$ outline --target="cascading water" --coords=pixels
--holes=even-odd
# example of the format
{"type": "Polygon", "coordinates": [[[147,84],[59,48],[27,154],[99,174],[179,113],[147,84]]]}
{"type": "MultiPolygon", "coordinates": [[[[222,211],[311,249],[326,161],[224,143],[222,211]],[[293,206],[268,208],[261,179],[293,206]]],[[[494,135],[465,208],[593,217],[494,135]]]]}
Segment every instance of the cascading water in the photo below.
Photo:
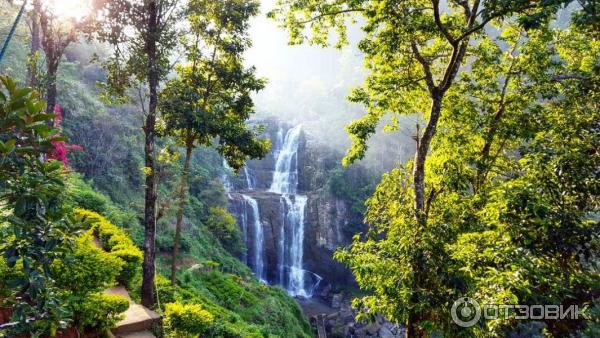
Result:
{"type": "Polygon", "coordinates": [[[302,125],[298,125],[287,132],[283,145],[277,157],[272,183],[269,191],[281,194],[295,194],[297,190],[298,180],[298,170],[297,161],[298,149],[302,125]]]}
{"type": "Polygon", "coordinates": [[[250,169],[248,169],[248,166],[244,166],[244,175],[246,179],[246,182],[248,190],[254,190],[255,188],[255,179],[251,173],[250,169]]]}
{"type": "Polygon", "coordinates": [[[305,288],[305,271],[303,268],[303,255],[304,233],[304,214],[307,201],[307,196],[296,195],[293,201],[290,195],[284,195],[282,198],[287,206],[287,210],[286,221],[290,224],[291,238],[291,242],[289,248],[289,271],[288,284],[286,288],[289,294],[293,296],[300,296],[307,297],[309,296],[305,288]]]}
{"type": "Polygon", "coordinates": [[[260,217],[259,207],[257,201],[253,198],[247,195],[242,195],[246,204],[250,206],[252,216],[253,238],[254,248],[252,256],[251,266],[257,278],[266,283],[264,264],[264,232],[260,217]]]}
{"type": "Polygon", "coordinates": [[[223,184],[226,192],[228,192],[232,191],[234,187],[230,179],[231,168],[229,166],[226,160],[224,158],[223,162],[223,166],[225,169],[225,173],[223,173],[222,178],[223,184]]]}
{"type": "MultiPolygon", "coordinates": [[[[281,226],[280,242],[278,247],[279,283],[286,288],[287,292],[292,296],[311,297],[315,287],[314,283],[310,289],[306,288],[306,274],[311,273],[303,269],[305,212],[308,199],[305,195],[296,195],[298,183],[298,151],[302,126],[298,125],[288,131],[276,158],[276,164],[270,191],[281,194],[281,211],[284,222],[281,226]]],[[[315,275],[318,284],[320,277],[315,275]]]]}
{"type": "Polygon", "coordinates": [[[260,219],[259,202],[253,197],[265,196],[256,190],[256,183],[250,168],[244,168],[248,190],[256,191],[241,194],[242,199],[237,202],[238,207],[243,201],[243,208],[237,210],[238,218],[249,251],[243,257],[254,272],[258,279],[266,283],[276,283],[285,288],[290,295],[302,297],[311,297],[322,278],[310,271],[304,269],[303,263],[304,257],[305,216],[308,200],[307,196],[297,194],[298,182],[298,153],[302,130],[302,126],[297,126],[284,133],[283,128],[279,128],[275,138],[273,151],[275,162],[275,166],[269,192],[280,195],[280,223],[276,229],[277,224],[273,225],[273,233],[266,234],[260,219]],[[265,235],[277,238],[277,242],[267,243],[268,247],[278,256],[267,259],[267,254],[265,246],[265,235]],[[278,264],[275,271],[273,264],[278,264]]]}
{"type": "Polygon", "coordinates": [[[284,132],[282,127],[280,126],[278,129],[273,149],[273,156],[276,160],[279,156],[279,154],[283,145],[284,137],[284,132]]]}

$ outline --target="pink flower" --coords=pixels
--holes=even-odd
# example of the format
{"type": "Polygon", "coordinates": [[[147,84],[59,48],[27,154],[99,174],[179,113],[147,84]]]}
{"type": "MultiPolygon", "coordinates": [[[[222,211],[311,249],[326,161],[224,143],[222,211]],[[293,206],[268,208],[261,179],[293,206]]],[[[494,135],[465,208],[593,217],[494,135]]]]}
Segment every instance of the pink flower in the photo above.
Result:
{"type": "MultiPolygon", "coordinates": [[[[71,151],[83,151],[82,147],[78,145],[70,145],[63,141],[51,141],[53,148],[47,159],[52,159],[62,161],[65,167],[69,166],[68,165],[68,153],[71,151]]],[[[61,136],[61,129],[60,127],[63,120],[60,104],[56,104],[54,110],[56,117],[54,118],[53,125],[55,128],[59,130],[59,134],[56,136],[61,136]]]]}

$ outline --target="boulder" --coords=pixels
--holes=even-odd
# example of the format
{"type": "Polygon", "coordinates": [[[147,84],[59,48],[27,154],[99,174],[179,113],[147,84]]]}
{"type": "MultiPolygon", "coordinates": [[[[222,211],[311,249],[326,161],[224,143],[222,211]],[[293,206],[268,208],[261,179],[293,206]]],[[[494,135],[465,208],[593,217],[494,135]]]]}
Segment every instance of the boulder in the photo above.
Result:
{"type": "Polygon", "coordinates": [[[341,306],[343,299],[343,294],[339,293],[338,294],[334,294],[332,298],[331,305],[332,308],[337,309],[341,308],[341,306]]]}

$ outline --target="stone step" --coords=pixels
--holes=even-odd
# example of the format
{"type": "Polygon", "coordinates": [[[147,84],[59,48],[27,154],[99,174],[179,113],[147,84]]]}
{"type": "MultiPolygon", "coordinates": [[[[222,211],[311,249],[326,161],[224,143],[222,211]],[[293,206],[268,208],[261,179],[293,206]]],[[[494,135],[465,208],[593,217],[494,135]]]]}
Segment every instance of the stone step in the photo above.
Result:
{"type": "Polygon", "coordinates": [[[124,314],[124,319],[117,323],[116,327],[112,330],[115,334],[119,334],[142,331],[150,329],[154,324],[160,322],[160,317],[157,313],[138,304],[130,304],[129,309],[124,314]]]}
{"type": "Polygon", "coordinates": [[[111,338],[157,338],[149,331],[140,331],[136,332],[121,334],[117,334],[112,336],[111,338]]]}
{"type": "MultiPolygon", "coordinates": [[[[122,337],[125,334],[142,332],[148,332],[154,324],[159,324],[161,317],[155,312],[139,304],[133,302],[125,288],[121,286],[116,286],[105,291],[104,293],[120,295],[128,299],[130,304],[128,309],[123,314],[124,319],[117,323],[115,328],[111,331],[118,337],[122,337]]],[[[136,338],[155,337],[153,336],[143,336],[131,336],[136,338]]]]}

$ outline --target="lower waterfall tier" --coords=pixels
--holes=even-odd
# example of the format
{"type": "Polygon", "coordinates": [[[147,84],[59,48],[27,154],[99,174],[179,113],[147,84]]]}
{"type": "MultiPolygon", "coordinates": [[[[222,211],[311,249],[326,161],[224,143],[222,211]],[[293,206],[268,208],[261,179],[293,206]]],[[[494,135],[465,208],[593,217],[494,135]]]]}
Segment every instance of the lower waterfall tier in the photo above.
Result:
{"type": "Polygon", "coordinates": [[[356,220],[350,220],[344,203],[329,197],[314,193],[307,196],[297,195],[284,195],[262,191],[250,191],[242,193],[229,193],[230,210],[237,218],[246,240],[246,252],[239,258],[244,260],[260,279],[270,284],[283,286],[291,296],[311,297],[317,287],[331,284],[354,285],[354,281],[349,271],[332,257],[334,251],[337,247],[347,245],[351,238],[351,233],[347,233],[346,226],[356,220]]]}

